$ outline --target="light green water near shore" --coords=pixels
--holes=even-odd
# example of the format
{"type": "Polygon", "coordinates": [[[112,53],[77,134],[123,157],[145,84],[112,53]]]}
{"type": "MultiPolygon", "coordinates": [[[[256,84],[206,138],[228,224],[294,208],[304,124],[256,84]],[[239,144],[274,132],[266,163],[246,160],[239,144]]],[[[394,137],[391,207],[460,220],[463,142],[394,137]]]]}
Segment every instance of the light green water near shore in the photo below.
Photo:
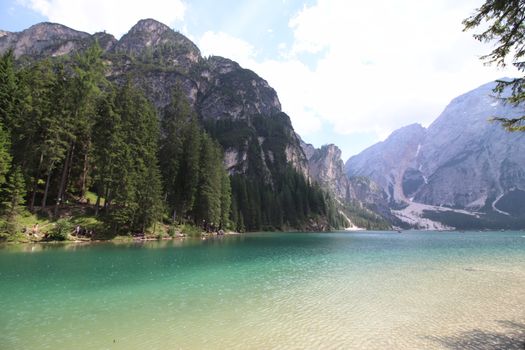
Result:
{"type": "Polygon", "coordinates": [[[0,349],[274,349],[412,349],[501,348],[522,349],[525,341],[525,232],[445,232],[274,234],[254,234],[202,241],[193,240],[126,244],[97,243],[86,244],[3,246],[0,250],[0,349]]]}

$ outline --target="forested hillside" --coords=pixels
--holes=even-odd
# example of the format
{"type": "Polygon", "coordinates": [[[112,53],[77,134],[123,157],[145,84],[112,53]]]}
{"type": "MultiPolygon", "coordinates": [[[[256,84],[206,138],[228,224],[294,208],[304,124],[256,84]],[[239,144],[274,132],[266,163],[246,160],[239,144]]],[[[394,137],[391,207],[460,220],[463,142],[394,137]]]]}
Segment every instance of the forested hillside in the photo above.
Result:
{"type": "MultiPolygon", "coordinates": [[[[102,223],[104,235],[153,232],[156,225],[192,224],[207,230],[229,229],[246,230],[301,228],[329,229],[342,223],[326,194],[295,169],[283,156],[284,148],[276,151],[270,177],[265,177],[257,157],[259,150],[250,143],[247,158],[250,163],[245,172],[233,172],[231,178],[223,165],[224,149],[244,131],[233,125],[205,122],[206,130],[180,84],[172,87],[168,104],[162,107],[155,106],[137,85],[137,73],[131,72],[112,81],[108,79],[108,65],[100,46],[96,43],[85,50],[59,57],[15,62],[13,51],[4,53],[0,62],[0,180],[3,202],[3,231],[9,235],[21,232],[24,213],[29,212],[54,219],[67,215],[69,207],[82,208],[82,214],[95,217],[102,223]]],[[[266,132],[270,139],[259,147],[286,147],[286,138],[281,139],[279,127],[272,128],[272,118],[254,118],[260,132],[266,132]]]]}

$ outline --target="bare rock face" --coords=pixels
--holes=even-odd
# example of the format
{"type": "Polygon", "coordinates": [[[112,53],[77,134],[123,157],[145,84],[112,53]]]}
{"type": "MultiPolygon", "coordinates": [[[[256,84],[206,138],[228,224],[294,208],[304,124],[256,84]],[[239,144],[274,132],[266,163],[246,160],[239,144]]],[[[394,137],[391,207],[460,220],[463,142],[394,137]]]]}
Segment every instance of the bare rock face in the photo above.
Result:
{"type": "Polygon", "coordinates": [[[416,163],[416,159],[419,153],[421,145],[425,137],[426,130],[420,124],[413,124],[394,131],[385,141],[374,145],[365,150],[358,155],[352,157],[347,161],[345,166],[347,174],[351,177],[366,177],[372,179],[383,188],[388,195],[389,200],[393,202],[401,202],[407,200],[402,188],[402,180],[406,169],[417,167],[416,163]]]}
{"type": "Polygon", "coordinates": [[[339,199],[343,201],[347,201],[356,198],[355,194],[348,178],[344,172],[343,163],[341,156],[341,151],[336,145],[332,144],[322,146],[320,149],[310,149],[314,146],[304,144],[303,151],[309,155],[308,161],[310,176],[323,186],[328,189],[339,199]]]}
{"type": "Polygon", "coordinates": [[[0,39],[0,52],[4,52],[8,49],[13,49],[15,57],[27,56],[38,57],[52,57],[64,55],[85,48],[86,42],[92,37],[89,34],[75,30],[59,24],[44,22],[32,26],[24,31],[16,33],[4,32],[0,39]]]}
{"type": "Polygon", "coordinates": [[[421,152],[418,162],[419,170],[428,180],[419,187],[415,194],[415,200],[423,203],[453,207],[478,209],[486,205],[491,205],[498,198],[515,189],[525,189],[525,133],[508,133],[499,125],[487,121],[492,116],[517,117],[522,115],[522,109],[507,105],[491,96],[495,83],[490,83],[457,98],[452,101],[436,121],[429,126],[425,142],[421,147],[421,152]]]}
{"type": "Polygon", "coordinates": [[[200,83],[202,93],[199,105],[199,113],[206,119],[220,119],[224,118],[239,119],[244,119],[250,116],[257,115],[273,115],[281,112],[281,106],[274,89],[270,87],[266,81],[253,72],[242,68],[235,62],[225,58],[216,56],[211,56],[207,62],[208,69],[203,70],[200,75],[204,79],[200,83]]]}
{"type": "MultiPolygon", "coordinates": [[[[381,187],[368,178],[364,177],[348,177],[344,170],[344,164],[341,158],[341,150],[334,144],[325,145],[318,149],[300,140],[303,151],[308,160],[308,169],[310,178],[331,194],[337,201],[340,207],[339,210],[347,215],[354,219],[361,218],[378,223],[385,222],[385,220],[395,219],[391,213],[388,204],[387,196],[381,187]]],[[[350,222],[349,227],[355,227],[354,223],[350,222]]]]}
{"type": "Polygon", "coordinates": [[[511,118],[522,116],[522,108],[506,104],[492,96],[495,83],[489,83],[456,98],[447,106],[443,112],[426,130],[418,125],[407,126],[396,131],[386,140],[367,149],[358,155],[350,158],[346,164],[346,171],[351,176],[367,176],[376,182],[388,193],[390,204],[393,209],[401,209],[411,203],[418,203],[429,206],[428,212],[441,207],[457,210],[455,214],[446,213],[447,219],[455,215],[454,222],[462,225],[457,215],[475,214],[476,218],[469,217],[468,221],[482,219],[488,227],[506,227],[507,218],[525,218],[525,133],[508,133],[499,124],[488,122],[489,117],[498,116],[511,118]],[[513,208],[522,208],[520,212],[513,211],[514,216],[501,208],[509,209],[509,203],[513,203],[513,208]],[[486,216],[491,213],[498,214],[497,218],[486,216]],[[484,217],[477,214],[488,213],[484,217]]]}

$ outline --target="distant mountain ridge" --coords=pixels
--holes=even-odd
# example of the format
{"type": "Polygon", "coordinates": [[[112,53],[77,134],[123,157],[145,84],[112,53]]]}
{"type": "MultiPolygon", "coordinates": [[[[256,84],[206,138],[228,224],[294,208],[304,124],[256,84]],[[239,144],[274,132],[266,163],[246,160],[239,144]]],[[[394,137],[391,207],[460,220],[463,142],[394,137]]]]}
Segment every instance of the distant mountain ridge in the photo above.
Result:
{"type": "Polygon", "coordinates": [[[406,215],[403,208],[413,203],[420,203],[419,210],[410,209],[422,217],[431,217],[449,227],[461,227],[464,221],[469,221],[472,227],[517,227],[525,216],[525,211],[514,211],[511,216],[499,207],[510,201],[522,208],[525,199],[525,133],[508,133],[498,124],[487,121],[492,116],[515,117],[521,115],[522,110],[493,97],[494,83],[488,83],[452,100],[442,113],[427,129],[415,124],[396,130],[384,141],[370,147],[346,162],[345,169],[349,176],[366,176],[378,183],[388,195],[391,208],[399,211],[398,216],[406,215]],[[449,209],[461,210],[455,213],[449,209]]]}

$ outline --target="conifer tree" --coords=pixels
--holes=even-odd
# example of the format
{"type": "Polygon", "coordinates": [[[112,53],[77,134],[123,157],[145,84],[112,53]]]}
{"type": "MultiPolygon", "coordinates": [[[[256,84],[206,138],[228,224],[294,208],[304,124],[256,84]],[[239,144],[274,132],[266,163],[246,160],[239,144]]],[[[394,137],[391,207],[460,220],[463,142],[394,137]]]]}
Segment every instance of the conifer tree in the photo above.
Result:
{"type": "Polygon", "coordinates": [[[26,193],[23,175],[19,166],[11,169],[4,193],[4,206],[6,221],[6,231],[11,234],[18,232],[17,218],[24,211],[23,205],[25,202],[24,198],[26,193]]]}
{"type": "Polygon", "coordinates": [[[0,124],[0,186],[6,182],[6,178],[5,176],[8,170],[11,165],[12,158],[9,152],[9,147],[10,145],[8,136],[1,123],[0,124]]]}
{"type": "Polygon", "coordinates": [[[0,120],[6,128],[11,129],[16,120],[15,110],[17,109],[17,80],[14,65],[14,54],[12,50],[7,50],[0,58],[0,120]]]}

